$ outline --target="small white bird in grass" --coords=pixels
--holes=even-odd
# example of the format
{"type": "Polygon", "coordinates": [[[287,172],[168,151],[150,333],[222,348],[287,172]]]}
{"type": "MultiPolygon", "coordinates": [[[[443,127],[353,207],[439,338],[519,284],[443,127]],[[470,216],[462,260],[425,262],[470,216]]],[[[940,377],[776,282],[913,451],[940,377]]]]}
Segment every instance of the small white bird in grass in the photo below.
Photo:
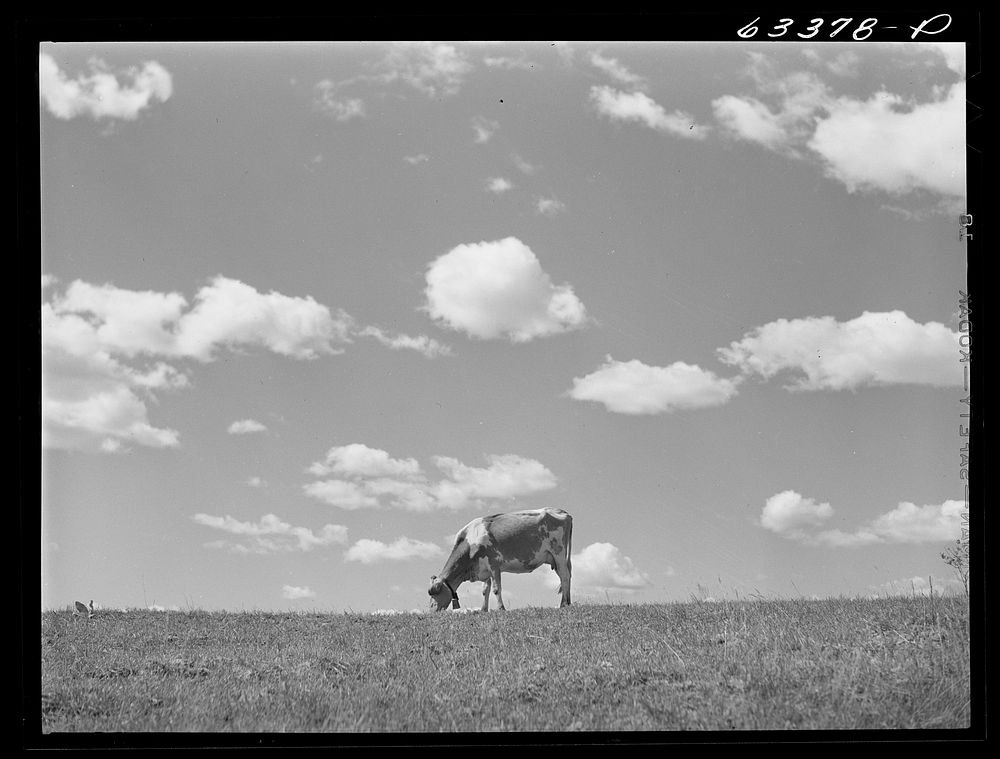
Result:
{"type": "Polygon", "coordinates": [[[86,613],[88,620],[94,616],[93,603],[93,599],[90,602],[89,608],[80,601],[76,601],[75,604],[76,610],[73,612],[75,616],[81,616],[86,613]]]}

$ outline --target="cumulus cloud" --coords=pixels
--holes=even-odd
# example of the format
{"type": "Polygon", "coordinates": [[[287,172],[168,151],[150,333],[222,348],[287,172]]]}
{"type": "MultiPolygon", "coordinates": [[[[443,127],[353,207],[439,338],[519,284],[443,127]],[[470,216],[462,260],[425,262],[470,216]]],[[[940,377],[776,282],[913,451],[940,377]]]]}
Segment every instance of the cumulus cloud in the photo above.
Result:
{"type": "Polygon", "coordinates": [[[918,506],[910,502],[901,502],[895,509],[880,515],[872,521],[870,530],[889,542],[914,543],[955,540],[961,535],[961,514],[968,509],[966,503],[958,500],[949,500],[939,505],[930,505],[918,506]]]}
{"type": "Polygon", "coordinates": [[[488,499],[511,499],[523,494],[544,491],[556,486],[556,478],[545,466],[535,460],[511,454],[487,456],[488,467],[471,467],[451,457],[436,456],[433,463],[446,474],[445,478],[437,482],[432,491],[439,505],[454,509],[461,508],[468,504],[488,499]]]}
{"type": "Polygon", "coordinates": [[[212,360],[216,351],[221,347],[260,346],[279,354],[300,359],[311,359],[321,355],[343,352],[333,344],[348,342],[351,320],[343,311],[334,316],[327,307],[318,303],[311,297],[288,296],[277,292],[261,293],[251,286],[234,279],[218,276],[198,292],[194,308],[179,318],[177,325],[176,340],[178,354],[206,361],[212,360]]]}
{"type": "Polygon", "coordinates": [[[133,366],[115,356],[114,345],[121,338],[131,347],[134,335],[102,335],[99,327],[79,314],[64,311],[58,302],[43,304],[41,322],[42,371],[42,447],[114,452],[122,450],[130,443],[157,448],[177,447],[180,435],[173,429],[153,426],[149,421],[147,404],[154,399],[153,391],[170,391],[187,386],[190,382],[186,374],[163,362],[133,366]]]}
{"type": "Polygon", "coordinates": [[[312,464],[307,471],[315,476],[328,478],[306,484],[303,489],[306,495],[346,510],[387,507],[420,512],[442,509],[456,510],[474,505],[481,506],[492,500],[511,499],[556,487],[557,478],[538,461],[512,454],[486,456],[486,467],[470,466],[452,457],[434,456],[433,463],[444,475],[433,481],[424,473],[415,459],[394,459],[385,451],[356,443],[331,448],[323,460],[312,464]]]}
{"type": "Polygon", "coordinates": [[[45,447],[113,452],[125,450],[129,444],[157,447],[176,447],[179,443],[178,431],[151,425],[147,405],[157,400],[157,393],[189,386],[189,375],[174,363],[187,359],[211,362],[221,348],[237,350],[256,345],[286,356],[302,359],[341,352],[339,344],[350,341],[351,319],[341,311],[335,315],[311,298],[290,297],[275,292],[264,294],[237,280],[217,277],[199,292],[191,309],[182,294],[139,291],[75,281],[59,293],[50,277],[47,302],[42,304],[42,439],[45,447]]]}
{"type": "Polygon", "coordinates": [[[760,517],[761,526],[786,537],[804,537],[807,530],[821,525],[833,515],[833,507],[828,503],[818,503],[813,499],[805,497],[793,490],[786,490],[767,499],[760,517]]]}
{"type": "Polygon", "coordinates": [[[907,102],[899,96],[882,90],[865,101],[839,97],[829,108],[829,116],[819,121],[807,146],[823,159],[827,175],[843,183],[850,192],[881,190],[894,195],[902,195],[923,189],[955,201],[965,198],[966,183],[965,85],[963,81],[951,87],[942,99],[924,103],[907,102]]]}
{"type": "Polygon", "coordinates": [[[63,295],[54,294],[50,306],[53,319],[58,319],[58,324],[50,322],[49,329],[68,329],[72,322],[80,332],[92,333],[88,340],[96,348],[124,356],[147,355],[170,355],[175,353],[176,336],[173,328],[187,305],[186,299],[178,293],[162,293],[151,291],[136,291],[119,288],[110,284],[96,285],[77,280],[70,284],[63,295]]]}
{"type": "Polygon", "coordinates": [[[644,77],[637,75],[632,72],[624,65],[620,63],[617,59],[604,57],[599,51],[593,51],[590,56],[590,62],[596,67],[613,79],[621,84],[640,90],[646,88],[646,81],[644,77]]]}
{"type": "Polygon", "coordinates": [[[298,600],[316,597],[316,593],[307,586],[302,587],[287,585],[283,585],[282,590],[282,597],[289,600],[298,600]]]}
{"type": "Polygon", "coordinates": [[[593,86],[590,91],[590,98],[597,110],[615,121],[635,121],[643,124],[652,129],[669,133],[682,137],[699,140],[706,138],[709,131],[708,127],[696,124],[693,116],[678,110],[668,114],[664,108],[643,92],[635,92],[627,93],[608,86],[593,86]]]}
{"type": "Polygon", "coordinates": [[[312,464],[307,471],[318,476],[333,474],[363,477],[378,477],[382,476],[412,478],[420,475],[419,463],[414,459],[392,459],[385,450],[371,448],[362,444],[355,443],[344,446],[333,447],[329,449],[323,461],[312,464]]]}
{"type": "MultiPolygon", "coordinates": [[[[588,546],[580,552],[572,554],[572,588],[578,591],[615,591],[631,593],[653,585],[650,576],[639,567],[614,544],[603,542],[597,542],[588,546]]],[[[552,573],[545,582],[554,588],[559,586],[558,576],[552,573]]]]}
{"type": "Polygon", "coordinates": [[[573,399],[603,403],[609,411],[632,415],[667,413],[684,409],[694,409],[722,405],[736,395],[739,378],[732,380],[718,377],[713,372],[678,361],[666,367],[649,366],[637,360],[622,362],[607,356],[604,364],[592,373],[581,378],[574,378],[573,386],[567,393],[573,399]]]}
{"type": "Polygon", "coordinates": [[[887,312],[866,312],[851,321],[839,322],[831,316],[788,320],[780,319],[757,328],[718,353],[723,362],[737,367],[746,374],[756,374],[768,379],[783,371],[799,375],[789,390],[837,390],[898,384],[918,384],[945,387],[961,386],[964,376],[958,361],[959,333],[938,322],[917,323],[900,310],[887,312]]]}
{"type": "Polygon", "coordinates": [[[403,160],[412,165],[415,165],[429,161],[430,159],[428,155],[423,153],[418,154],[405,156],[403,160]]]}
{"type": "Polygon", "coordinates": [[[249,434],[266,431],[267,426],[253,419],[246,419],[233,422],[226,431],[230,434],[249,434]]]}
{"type": "Polygon", "coordinates": [[[839,529],[821,529],[833,517],[834,509],[829,503],[817,503],[814,499],[805,497],[793,490],[786,490],[767,499],[759,520],[760,526],[784,537],[812,545],[821,545],[829,547],[857,547],[875,544],[911,544],[931,542],[943,542],[957,539],[961,535],[962,513],[968,509],[964,501],[948,500],[939,505],[918,506],[910,502],[900,502],[896,508],[879,515],[851,531],[839,529]]]}
{"type": "Polygon", "coordinates": [[[459,245],[436,259],[428,266],[425,311],[443,326],[483,339],[507,338],[513,342],[526,342],[536,338],[560,333],[583,326],[587,319],[584,306],[568,284],[554,285],[532,250],[517,238],[508,237],[500,240],[459,245]]]}
{"type": "Polygon", "coordinates": [[[320,481],[308,483],[303,487],[303,492],[311,497],[342,509],[350,511],[369,508],[376,508],[380,505],[377,497],[368,494],[363,486],[354,482],[337,479],[327,479],[320,481]]]}
{"type": "Polygon", "coordinates": [[[223,549],[238,553],[264,554],[277,552],[308,551],[314,548],[346,543],[347,538],[347,526],[326,524],[316,533],[305,527],[297,527],[283,521],[274,514],[265,514],[257,523],[240,521],[228,515],[221,517],[198,512],[191,519],[201,525],[237,536],[238,540],[226,539],[205,543],[206,547],[223,549]]]}
{"type": "Polygon", "coordinates": [[[421,559],[426,560],[444,556],[444,550],[438,545],[433,543],[411,539],[406,537],[400,537],[389,545],[376,540],[368,539],[360,539],[345,552],[345,561],[357,561],[367,565],[387,561],[404,561],[414,559],[421,559]]]}
{"type": "MultiPolygon", "coordinates": [[[[777,75],[774,64],[760,53],[751,53],[748,72],[754,83],[754,95],[723,95],[712,102],[715,117],[728,135],[795,158],[817,160],[826,175],[842,183],[851,192],[879,191],[900,196],[920,191],[934,194],[943,209],[957,209],[965,195],[965,81],[930,90],[924,99],[906,98],[882,89],[866,99],[836,95],[814,73],[801,71],[777,75]]],[[[825,64],[828,71],[842,77],[855,75],[861,60],[854,51],[845,51],[825,64]]],[[[954,73],[964,72],[964,50],[934,47],[954,73]]]]}
{"type": "MultiPolygon", "coordinates": [[[[155,447],[173,447],[179,444],[177,431],[153,426],[148,419],[148,403],[155,400],[155,392],[189,386],[189,375],[169,362],[191,358],[210,362],[221,347],[233,349],[256,345],[293,358],[312,358],[322,353],[340,353],[336,345],[350,340],[351,319],[341,312],[336,315],[310,298],[295,298],[276,293],[263,294],[236,280],[217,277],[198,293],[193,309],[181,294],[128,290],[108,284],[96,285],[77,280],[62,293],[54,292],[42,307],[43,413],[43,444],[47,447],[77,448],[115,452],[130,443],[155,447]]],[[[422,348],[428,352],[438,347],[428,342],[422,348]]]]}
{"type": "Polygon", "coordinates": [[[131,67],[114,73],[103,60],[92,58],[89,62],[89,73],[81,73],[72,79],[64,73],[51,55],[42,53],[39,58],[39,74],[40,96],[48,111],[57,118],[68,120],[84,114],[95,120],[108,119],[134,120],[155,101],[164,102],[171,97],[173,89],[171,74],[156,61],[147,61],[140,67],[131,67]]]}

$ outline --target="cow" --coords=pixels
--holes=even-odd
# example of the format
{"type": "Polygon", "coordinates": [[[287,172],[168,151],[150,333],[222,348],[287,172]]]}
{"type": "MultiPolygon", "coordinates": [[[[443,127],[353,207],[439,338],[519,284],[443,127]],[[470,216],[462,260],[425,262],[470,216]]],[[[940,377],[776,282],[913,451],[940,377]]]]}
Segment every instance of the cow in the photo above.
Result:
{"type": "Polygon", "coordinates": [[[484,583],[482,611],[488,611],[491,585],[499,610],[506,609],[501,594],[501,572],[526,573],[547,564],[557,572],[560,581],[561,607],[570,605],[572,516],[562,509],[543,508],[490,515],[474,519],[457,533],[452,551],[439,575],[432,576],[429,591],[432,611],[441,611],[450,605],[455,609],[459,608],[457,589],[464,581],[480,581],[484,583]]]}

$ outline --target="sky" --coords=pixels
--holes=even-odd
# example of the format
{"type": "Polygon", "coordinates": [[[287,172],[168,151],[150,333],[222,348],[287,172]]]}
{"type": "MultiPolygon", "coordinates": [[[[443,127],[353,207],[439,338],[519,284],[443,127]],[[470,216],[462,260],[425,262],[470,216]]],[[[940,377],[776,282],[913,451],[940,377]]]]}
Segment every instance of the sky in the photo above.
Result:
{"type": "MultiPolygon", "coordinates": [[[[959,343],[967,265],[955,222],[966,195],[965,49],[963,43],[45,43],[39,49],[41,236],[42,608],[93,600],[98,608],[385,612],[427,608],[429,577],[442,569],[457,531],[479,515],[552,506],[573,514],[574,602],[657,603],[703,598],[871,596],[961,587],[939,555],[959,537],[966,504],[958,450],[965,381],[959,343]]],[[[545,566],[532,574],[503,576],[507,607],[558,606],[558,577],[545,566]]],[[[480,605],[480,583],[460,588],[462,605],[480,605]]]]}

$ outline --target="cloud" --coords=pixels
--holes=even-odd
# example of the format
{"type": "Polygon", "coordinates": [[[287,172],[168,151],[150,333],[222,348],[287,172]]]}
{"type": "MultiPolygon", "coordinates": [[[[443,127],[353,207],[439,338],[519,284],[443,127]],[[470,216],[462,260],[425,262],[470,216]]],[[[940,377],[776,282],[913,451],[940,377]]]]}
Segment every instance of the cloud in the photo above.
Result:
{"type": "Polygon", "coordinates": [[[538,213],[545,216],[554,216],[566,210],[566,205],[555,197],[537,197],[535,206],[538,213]]]}
{"type": "Polygon", "coordinates": [[[230,434],[236,434],[240,435],[266,431],[267,427],[263,424],[252,419],[247,419],[234,422],[228,427],[227,432],[230,434]]]}
{"type": "Polygon", "coordinates": [[[402,333],[392,336],[376,326],[367,326],[356,333],[361,336],[373,337],[381,344],[393,350],[414,350],[429,358],[454,355],[451,347],[423,334],[413,337],[402,333]]]}
{"type": "Polygon", "coordinates": [[[964,78],[966,74],[966,44],[962,42],[941,42],[939,43],[927,43],[929,47],[937,52],[943,59],[947,67],[955,73],[964,78]]]}
{"type": "Polygon", "coordinates": [[[826,64],[829,71],[837,76],[846,77],[855,77],[859,74],[858,69],[862,59],[853,50],[844,50],[826,64]]]}
{"type": "Polygon", "coordinates": [[[165,102],[171,97],[173,89],[171,74],[156,61],[147,61],[140,67],[133,67],[114,73],[101,59],[93,58],[89,61],[90,74],[80,74],[74,79],[69,78],[50,55],[44,53],[39,56],[39,74],[40,96],[48,111],[57,118],[68,120],[84,114],[95,120],[110,119],[134,120],[155,101],[165,102]]]}
{"type": "Polygon", "coordinates": [[[267,482],[258,476],[252,476],[246,480],[245,484],[251,487],[257,488],[266,486],[267,482]]]}
{"type": "Polygon", "coordinates": [[[737,367],[745,374],[756,374],[768,379],[783,371],[801,374],[788,390],[838,390],[899,384],[918,384],[945,387],[961,386],[964,376],[958,361],[959,334],[938,322],[917,323],[900,310],[889,312],[864,312],[861,316],[846,322],[838,322],[831,316],[789,320],[780,319],[757,328],[729,346],[718,350],[721,361],[737,367]]]}
{"type": "Polygon", "coordinates": [[[115,345],[123,344],[125,357],[135,351],[137,337],[135,333],[143,331],[141,310],[136,312],[135,332],[112,329],[104,331],[80,314],[65,311],[58,301],[42,304],[41,319],[42,374],[42,447],[112,452],[123,451],[128,443],[158,448],[177,447],[180,436],[175,429],[155,427],[149,422],[147,403],[155,400],[154,391],[172,391],[190,384],[186,374],[163,362],[131,366],[114,355],[115,345]]]}
{"type": "Polygon", "coordinates": [[[783,147],[788,140],[780,115],[773,113],[765,104],[754,98],[742,98],[726,95],[713,101],[713,108],[716,118],[733,134],[745,140],[757,143],[773,150],[783,147]]]}
{"type": "Polygon", "coordinates": [[[875,598],[883,595],[896,596],[929,596],[932,591],[936,594],[962,591],[964,586],[961,580],[954,578],[943,578],[932,575],[928,577],[919,576],[889,581],[883,584],[868,586],[871,590],[875,591],[875,598]]]}
{"type": "Polygon", "coordinates": [[[331,80],[325,78],[314,86],[313,106],[319,112],[339,122],[346,122],[353,118],[362,118],[367,114],[364,102],[358,98],[336,98],[335,93],[338,88],[337,84],[331,80]]]}
{"type": "Polygon", "coordinates": [[[955,540],[961,535],[962,515],[968,508],[964,501],[948,500],[939,505],[917,506],[910,502],[900,502],[896,508],[877,516],[852,531],[838,529],[820,529],[835,513],[830,503],[819,503],[792,490],[787,490],[768,498],[760,516],[760,526],[786,538],[793,539],[809,545],[820,545],[828,547],[857,547],[875,544],[913,544],[955,540]]]}
{"type": "MultiPolygon", "coordinates": [[[[932,89],[925,100],[907,99],[882,89],[866,99],[835,95],[813,72],[793,72],[779,77],[773,64],[761,53],[751,53],[748,74],[754,81],[755,96],[723,95],[713,101],[714,115],[729,135],[794,158],[817,160],[827,176],[842,183],[850,192],[883,192],[898,196],[927,191],[938,197],[941,210],[955,210],[965,197],[965,81],[932,89]]],[[[825,64],[828,70],[839,76],[854,76],[861,61],[853,51],[845,51],[825,64]]],[[[934,48],[954,72],[964,71],[964,51],[950,47],[934,48]]]]}
{"type": "Polygon", "coordinates": [[[254,344],[297,359],[341,352],[337,345],[348,341],[353,320],[341,311],[336,316],[310,298],[295,298],[272,292],[265,295],[236,280],[217,277],[199,292],[193,309],[181,294],[130,290],[75,280],[61,293],[54,290],[54,279],[48,278],[48,301],[41,306],[43,447],[115,452],[125,450],[129,443],[151,447],[175,447],[180,443],[177,430],[155,427],[148,420],[148,404],[156,401],[158,393],[190,386],[188,374],[172,363],[189,358],[210,362],[221,348],[240,349],[254,344]]]}
{"type": "Polygon", "coordinates": [[[321,354],[332,354],[343,352],[333,344],[349,341],[350,318],[342,310],[335,317],[327,307],[318,303],[311,297],[294,297],[275,292],[264,294],[237,280],[218,276],[198,292],[194,308],[180,317],[177,323],[177,353],[204,361],[212,360],[216,351],[223,346],[231,348],[254,345],[262,346],[275,353],[299,359],[312,359],[321,354]]]}
{"type": "MultiPolygon", "coordinates": [[[[87,339],[97,349],[129,357],[139,355],[170,355],[175,353],[176,336],[173,329],[188,303],[179,293],[161,293],[150,291],[134,291],[115,287],[111,284],[95,285],[78,280],[69,285],[64,295],[54,294],[51,301],[52,319],[58,319],[60,327],[67,328],[70,320],[75,320],[80,331],[92,332],[87,339]]],[[[56,328],[56,323],[49,323],[49,329],[56,328]]]]}
{"type": "Polygon", "coordinates": [[[644,89],[647,85],[645,78],[635,74],[622,64],[616,58],[606,58],[596,51],[593,51],[590,56],[591,63],[613,79],[621,84],[640,90],[644,89]]]}
{"type": "Polygon", "coordinates": [[[423,153],[419,153],[414,155],[404,156],[403,160],[411,164],[412,165],[416,165],[430,160],[429,156],[423,153]]]}
{"type": "Polygon", "coordinates": [[[297,600],[316,597],[316,593],[308,587],[302,587],[287,585],[283,585],[282,590],[282,597],[289,600],[297,600]]]}
{"type": "MultiPolygon", "coordinates": [[[[613,544],[604,542],[597,542],[588,546],[580,552],[572,554],[572,590],[609,591],[619,591],[631,593],[653,585],[650,576],[639,568],[613,544]]],[[[553,573],[545,580],[553,589],[559,586],[558,577],[553,573]]]]}
{"type": "Polygon", "coordinates": [[[511,454],[487,456],[488,467],[474,467],[466,465],[454,458],[439,456],[434,457],[434,464],[448,475],[433,487],[432,492],[440,505],[454,510],[484,499],[511,499],[523,494],[544,491],[556,486],[556,477],[538,461],[511,454]]]}
{"type": "Polygon", "coordinates": [[[325,524],[317,534],[305,527],[295,527],[273,514],[265,514],[257,523],[240,521],[228,515],[221,517],[197,512],[191,519],[199,524],[240,537],[241,541],[221,540],[206,544],[206,547],[225,549],[233,552],[263,554],[278,552],[309,551],[314,548],[346,543],[348,528],[341,525],[325,524]]]}
{"type": "Polygon", "coordinates": [[[487,190],[496,194],[501,194],[514,188],[514,185],[508,180],[502,177],[495,177],[488,180],[486,187],[487,190]]]}
{"type": "Polygon", "coordinates": [[[472,506],[482,506],[488,501],[516,498],[554,488],[557,483],[556,476],[538,461],[513,454],[486,456],[486,467],[470,466],[454,458],[443,456],[433,456],[433,463],[444,475],[433,481],[423,472],[415,459],[393,459],[384,451],[356,443],[330,449],[323,461],[313,463],[306,471],[317,477],[335,477],[305,484],[303,490],[306,495],[346,510],[389,507],[418,512],[446,509],[456,510],[472,506]]]}
{"type": "Polygon", "coordinates": [[[756,97],[725,95],[714,100],[712,104],[715,116],[730,136],[759,144],[771,150],[801,158],[803,144],[809,137],[823,111],[832,101],[828,88],[820,79],[810,72],[796,72],[783,77],[774,76],[772,67],[763,55],[752,54],[749,73],[756,83],[755,91],[776,105],[773,109],[756,97]]]}
{"type": "Polygon", "coordinates": [[[344,446],[333,447],[329,449],[324,460],[311,465],[307,471],[318,476],[324,476],[328,474],[337,474],[347,476],[370,477],[395,477],[412,478],[420,475],[420,468],[416,459],[392,459],[385,450],[371,448],[362,444],[355,443],[344,446]]]}
{"type": "Polygon", "coordinates": [[[499,122],[479,116],[472,120],[472,126],[475,132],[475,143],[482,144],[488,142],[499,128],[499,122]]]}
{"type": "Polygon", "coordinates": [[[599,112],[616,121],[637,121],[655,130],[666,132],[682,137],[700,140],[706,138],[709,131],[708,127],[696,125],[693,116],[679,110],[668,114],[663,107],[642,92],[627,93],[608,86],[592,86],[590,92],[590,98],[599,112]]]}
{"type": "Polygon", "coordinates": [[[377,497],[367,494],[361,484],[338,479],[328,479],[321,481],[308,483],[303,487],[303,491],[306,495],[336,507],[349,511],[370,508],[378,508],[380,504],[377,497]]]}
{"type": "Polygon", "coordinates": [[[819,120],[807,146],[823,159],[826,174],[844,184],[850,193],[879,190],[895,195],[904,195],[919,190],[929,191],[950,200],[952,206],[965,197],[966,181],[965,85],[963,81],[951,87],[943,98],[928,103],[907,103],[899,96],[881,90],[866,101],[840,98],[830,105],[828,117],[819,120]]]}
{"type": "Polygon", "coordinates": [[[366,539],[359,540],[345,552],[345,561],[357,561],[367,565],[387,561],[405,561],[413,559],[428,560],[444,556],[445,552],[438,544],[401,537],[389,545],[376,540],[366,539]]]}
{"type": "Polygon", "coordinates": [[[632,415],[667,413],[678,410],[704,408],[723,404],[736,395],[739,378],[732,380],[717,377],[713,372],[678,361],[666,367],[649,366],[637,360],[626,362],[616,361],[608,355],[604,364],[592,373],[581,378],[574,378],[573,386],[567,393],[573,399],[603,403],[609,411],[632,415]]]}
{"type": "Polygon", "coordinates": [[[916,543],[954,540],[961,536],[961,516],[968,508],[964,501],[949,500],[939,505],[930,505],[918,506],[910,502],[900,502],[896,508],[877,517],[871,524],[870,529],[888,542],[907,543],[916,543]]]}
{"type": "Polygon", "coordinates": [[[428,266],[425,311],[444,327],[465,332],[475,338],[486,339],[507,338],[513,342],[526,342],[536,338],[557,334],[583,326],[587,320],[584,306],[568,284],[554,286],[531,249],[514,236],[499,240],[459,245],[436,259],[428,266]]]}
{"type": "Polygon", "coordinates": [[[473,68],[463,53],[450,44],[434,43],[394,44],[389,53],[377,67],[384,72],[378,77],[384,82],[401,81],[430,97],[445,97],[455,95],[460,89],[465,77],[473,68]]]}
{"type": "Polygon", "coordinates": [[[767,499],[760,517],[760,525],[766,529],[786,537],[804,537],[806,529],[820,526],[833,515],[833,507],[828,503],[817,503],[814,499],[804,497],[793,490],[786,490],[767,499]]]}

